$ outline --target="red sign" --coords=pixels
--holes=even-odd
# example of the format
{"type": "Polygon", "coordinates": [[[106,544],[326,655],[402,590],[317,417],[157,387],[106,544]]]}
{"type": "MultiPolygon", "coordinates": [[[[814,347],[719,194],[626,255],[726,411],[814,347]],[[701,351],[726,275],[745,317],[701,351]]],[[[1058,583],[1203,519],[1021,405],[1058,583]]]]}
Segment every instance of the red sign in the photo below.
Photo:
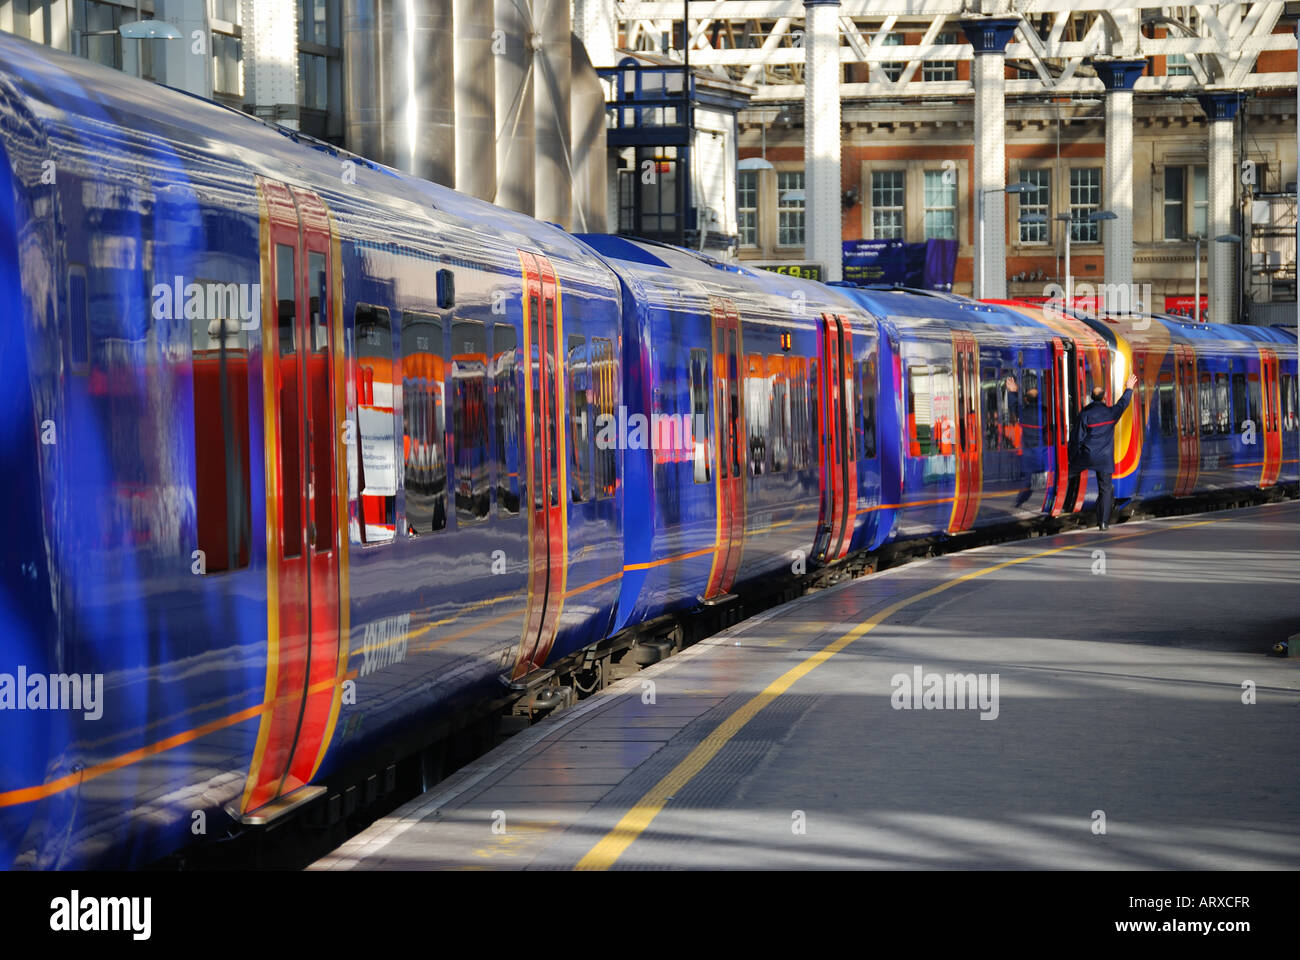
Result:
{"type": "Polygon", "coordinates": [[[1194,316],[1194,304],[1197,299],[1193,296],[1166,296],[1164,310],[1166,314],[1181,316],[1207,323],[1208,317],[1208,296],[1200,296],[1199,316],[1194,316]]]}

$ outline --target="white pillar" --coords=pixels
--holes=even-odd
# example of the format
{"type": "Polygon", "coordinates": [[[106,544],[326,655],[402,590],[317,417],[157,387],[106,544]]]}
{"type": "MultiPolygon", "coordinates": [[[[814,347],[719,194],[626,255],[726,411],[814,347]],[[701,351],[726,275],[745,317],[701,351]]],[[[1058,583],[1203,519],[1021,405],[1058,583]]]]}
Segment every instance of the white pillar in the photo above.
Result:
{"type": "MultiPolygon", "coordinates": [[[[292,127],[298,127],[298,27],[295,0],[242,0],[241,11],[243,28],[242,49],[246,101],[252,104],[256,115],[292,127]]],[[[181,41],[166,41],[170,44],[181,41]]]]}
{"type": "Polygon", "coordinates": [[[825,280],[838,281],[842,276],[841,137],[839,34],[839,0],[805,0],[805,42],[806,53],[804,123],[805,183],[805,240],[808,259],[823,266],[825,280]]]}
{"type": "Polygon", "coordinates": [[[1233,213],[1236,206],[1236,161],[1234,149],[1234,123],[1241,96],[1235,93],[1216,93],[1202,96],[1200,100],[1207,115],[1209,129],[1208,210],[1208,320],[1215,323],[1237,323],[1236,259],[1239,253],[1239,244],[1215,242],[1217,237],[1234,232],[1233,213]]]}
{"type": "Polygon", "coordinates": [[[1005,149],[1005,48],[1020,20],[1014,16],[962,19],[961,26],[975,54],[972,66],[975,137],[973,183],[976,216],[974,254],[975,296],[982,299],[1006,298],[1005,149]],[[982,230],[979,220],[982,211],[982,230]]]}
{"type": "Polygon", "coordinates": [[[1209,321],[1217,323],[1236,322],[1235,262],[1236,244],[1214,242],[1214,238],[1232,232],[1232,214],[1235,198],[1234,182],[1235,158],[1233,147],[1233,123],[1217,121],[1210,124],[1209,192],[1208,197],[1210,214],[1209,281],[1209,321]]]}
{"type": "MultiPolygon", "coordinates": [[[[159,73],[161,82],[168,86],[208,98],[212,98],[211,35],[205,0],[157,0],[155,18],[169,22],[180,31],[183,39],[138,41],[154,43],[155,61],[162,59],[162,69],[159,73]]],[[[244,42],[247,51],[247,35],[244,42]]]]}
{"type": "MultiPolygon", "coordinates": [[[[1141,59],[1097,59],[1093,64],[1107,91],[1105,114],[1105,174],[1103,206],[1116,214],[1116,219],[1102,225],[1105,259],[1104,282],[1129,290],[1133,276],[1133,132],[1134,100],[1133,87],[1145,68],[1146,61],[1141,59]]],[[[1136,304],[1128,304],[1130,310],[1136,309],[1136,304]]]]}

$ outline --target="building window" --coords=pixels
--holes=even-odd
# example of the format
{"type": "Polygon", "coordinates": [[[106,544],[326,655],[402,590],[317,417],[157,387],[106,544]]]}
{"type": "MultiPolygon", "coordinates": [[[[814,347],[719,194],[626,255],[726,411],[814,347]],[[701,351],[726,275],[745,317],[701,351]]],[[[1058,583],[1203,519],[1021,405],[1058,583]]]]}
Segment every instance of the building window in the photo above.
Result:
{"type": "MultiPolygon", "coordinates": [[[[117,69],[122,69],[121,46],[120,36],[114,34],[106,34],[105,31],[115,31],[122,22],[121,9],[116,4],[79,0],[75,3],[74,20],[77,29],[82,32],[81,49],[73,51],[94,62],[117,69]]],[[[37,33],[49,31],[38,27],[38,22],[48,25],[52,4],[35,2],[15,4],[20,12],[26,7],[28,21],[33,29],[28,35],[31,39],[39,41],[45,39],[37,33]]],[[[24,19],[19,11],[16,21],[24,19]]]]}
{"type": "Polygon", "coordinates": [[[783,171],[778,173],[778,245],[798,247],[805,244],[805,229],[804,171],[783,171]]]}
{"type": "Polygon", "coordinates": [[[1193,185],[1192,194],[1193,205],[1192,210],[1192,233],[1205,236],[1208,228],[1208,169],[1206,165],[1198,165],[1191,168],[1193,185]]]}
{"type": "Polygon", "coordinates": [[[1185,199],[1185,168],[1173,166],[1165,168],[1164,185],[1164,239],[1169,240],[1182,240],[1185,235],[1186,204],[1185,199]]]}
{"type": "Polygon", "coordinates": [[[757,224],[758,214],[758,171],[740,171],[738,179],[738,229],[740,245],[750,247],[757,246],[758,242],[757,224]]]}
{"type": "MultiPolygon", "coordinates": [[[[1019,195],[1019,209],[1021,214],[1041,215],[1050,221],[1050,201],[1051,171],[1047,169],[1022,169],[1019,177],[1021,181],[1033,184],[1035,189],[1025,191],[1019,195]]],[[[1048,243],[1049,233],[1049,222],[1041,223],[1019,223],[1019,242],[1024,245],[1040,245],[1048,243]]]]}
{"type": "Polygon", "coordinates": [[[233,36],[217,33],[212,33],[213,85],[214,92],[239,97],[243,95],[241,41],[233,36]]]}
{"type": "Polygon", "coordinates": [[[1208,202],[1207,191],[1207,167],[1202,165],[1188,167],[1178,166],[1166,166],[1164,173],[1164,240],[1182,240],[1196,235],[1205,236],[1207,227],[1208,202]],[[1191,202],[1188,204],[1188,185],[1189,179],[1191,184],[1191,202]],[[1188,219],[1189,205],[1191,214],[1190,225],[1188,219]]]}
{"type": "Polygon", "coordinates": [[[904,171],[900,170],[873,171],[871,179],[872,223],[872,235],[874,239],[904,239],[904,171]]]}
{"type": "Polygon", "coordinates": [[[300,74],[300,94],[301,106],[312,109],[326,110],[328,102],[327,57],[300,52],[299,56],[300,74]]]}
{"type": "MultiPolygon", "coordinates": [[[[906,66],[905,62],[896,61],[879,63],[879,68],[890,81],[898,81],[906,66]]],[[[887,33],[881,42],[882,46],[904,46],[904,36],[900,33],[887,33]]]]}
{"type": "Polygon", "coordinates": [[[1075,168],[1070,170],[1070,192],[1071,242],[1094,243],[1099,242],[1099,223],[1087,220],[1089,215],[1100,210],[1101,198],[1101,168],[1075,168]]]}
{"type": "Polygon", "coordinates": [[[956,240],[956,224],[957,189],[955,174],[950,174],[946,171],[924,171],[924,199],[925,205],[924,216],[925,238],[956,240]]]}
{"type": "MultiPolygon", "coordinates": [[[[922,77],[925,82],[938,81],[953,81],[957,80],[956,69],[956,61],[925,61],[922,67],[922,77]]],[[[938,35],[935,41],[935,45],[952,45],[959,42],[954,33],[946,32],[938,35]]]]}
{"type": "Polygon", "coordinates": [[[1188,76],[1192,75],[1192,70],[1186,56],[1181,54],[1169,54],[1166,59],[1166,76],[1188,76]]]}

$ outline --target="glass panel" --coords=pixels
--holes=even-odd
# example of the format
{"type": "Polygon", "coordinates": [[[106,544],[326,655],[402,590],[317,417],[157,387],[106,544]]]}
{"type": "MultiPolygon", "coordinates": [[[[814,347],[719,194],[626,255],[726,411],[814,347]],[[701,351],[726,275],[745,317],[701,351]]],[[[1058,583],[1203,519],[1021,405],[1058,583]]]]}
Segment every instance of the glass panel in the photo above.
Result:
{"type": "Polygon", "coordinates": [[[311,251],[308,256],[309,322],[310,351],[307,359],[309,364],[312,426],[310,432],[313,463],[310,482],[314,508],[315,537],[313,547],[318,552],[330,552],[335,546],[336,515],[334,471],[334,403],[331,391],[330,313],[329,278],[324,254],[311,251]]]}
{"type": "Polygon", "coordinates": [[[301,437],[302,411],[300,393],[300,370],[296,339],[296,282],[295,250],[289,246],[277,243],[275,255],[278,332],[278,350],[281,380],[279,403],[280,445],[280,489],[282,512],[283,558],[299,557],[302,552],[302,511],[303,489],[301,463],[301,437]]]}
{"type": "Polygon", "coordinates": [[[487,518],[490,507],[487,423],[485,395],[487,364],[485,327],[478,321],[458,321],[451,326],[451,373],[453,432],[452,448],[455,456],[455,501],[458,524],[478,522],[487,518]]]}
{"type": "Polygon", "coordinates": [[[496,323],[493,328],[493,374],[497,483],[497,512],[512,516],[519,514],[520,504],[520,400],[518,392],[518,371],[517,338],[514,328],[504,323],[496,323]]]}
{"type": "Polygon", "coordinates": [[[386,309],[362,304],[356,307],[355,324],[357,362],[356,366],[357,442],[355,449],[358,465],[358,484],[361,506],[359,533],[362,543],[390,542],[395,535],[397,478],[394,397],[393,340],[390,315],[386,309]]]}
{"type": "Polygon", "coordinates": [[[425,534],[446,528],[446,495],[447,475],[446,452],[446,393],[442,320],[437,316],[408,312],[403,317],[402,327],[404,436],[403,440],[405,497],[407,530],[410,535],[425,534]]]}
{"type": "Polygon", "coordinates": [[[691,349],[691,404],[692,418],[690,427],[694,446],[694,483],[706,483],[710,481],[712,461],[710,443],[711,426],[709,421],[707,351],[701,348],[691,349]]]}

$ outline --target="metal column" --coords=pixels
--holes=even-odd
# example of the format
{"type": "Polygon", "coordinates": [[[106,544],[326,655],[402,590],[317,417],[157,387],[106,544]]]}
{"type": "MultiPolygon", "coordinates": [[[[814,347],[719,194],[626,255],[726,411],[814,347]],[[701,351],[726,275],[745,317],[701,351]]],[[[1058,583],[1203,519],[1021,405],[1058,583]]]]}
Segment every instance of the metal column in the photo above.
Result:
{"type": "Polygon", "coordinates": [[[491,202],[496,195],[495,102],[495,67],[492,47],[495,22],[493,6],[480,0],[454,0],[453,19],[455,35],[455,70],[456,190],[491,202]]]}
{"type": "Polygon", "coordinates": [[[615,66],[616,59],[618,24],[614,4],[608,0],[574,0],[573,29],[584,45],[591,63],[596,68],[615,66]]]}
{"type": "Polygon", "coordinates": [[[1235,120],[1241,101],[1241,93],[1209,93],[1198,98],[1208,118],[1209,136],[1208,195],[1209,208],[1208,217],[1209,260],[1208,269],[1208,320],[1215,323],[1237,323],[1236,266],[1239,244],[1215,242],[1218,237],[1234,232],[1234,214],[1236,207],[1236,157],[1234,147],[1234,132],[1235,120]]]}
{"type": "Polygon", "coordinates": [[[805,0],[805,40],[806,54],[804,111],[806,210],[806,252],[809,259],[822,265],[828,282],[842,280],[841,135],[839,38],[839,0],[805,0]]]}
{"type": "Polygon", "coordinates": [[[570,119],[572,78],[571,35],[568,4],[562,0],[534,3],[534,26],[540,33],[542,46],[534,52],[535,175],[535,217],[570,229],[572,224],[573,165],[571,151],[570,119]]]}
{"type": "Polygon", "coordinates": [[[530,13],[515,0],[495,0],[496,44],[500,44],[499,51],[494,45],[496,118],[496,167],[497,187],[494,203],[530,215],[534,214],[535,202],[534,154],[535,146],[534,103],[534,52],[543,45],[541,35],[534,32],[530,13]]]}
{"type": "Polygon", "coordinates": [[[974,245],[976,297],[983,299],[1006,298],[1005,153],[1005,48],[1019,22],[1019,18],[989,17],[965,19],[959,22],[975,54],[973,64],[975,146],[973,180],[977,214],[974,245]]]}

